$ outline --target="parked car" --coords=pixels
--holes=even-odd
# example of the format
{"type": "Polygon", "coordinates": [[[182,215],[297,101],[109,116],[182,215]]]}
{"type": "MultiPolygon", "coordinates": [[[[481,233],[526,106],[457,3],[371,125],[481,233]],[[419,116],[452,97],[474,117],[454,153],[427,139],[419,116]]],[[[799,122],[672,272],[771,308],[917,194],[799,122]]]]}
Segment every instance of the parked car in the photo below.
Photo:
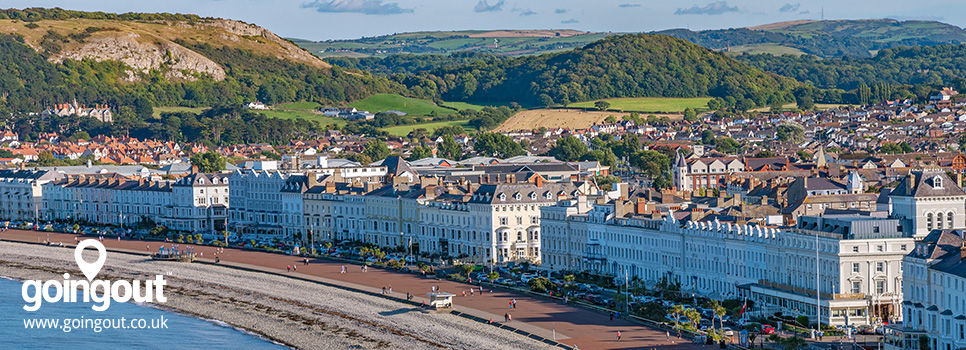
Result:
{"type": "Polygon", "coordinates": [[[721,328],[722,335],[723,334],[727,336],[734,336],[735,334],[734,330],[728,327],[723,327],[725,328],[721,328]]]}
{"type": "Polygon", "coordinates": [[[775,334],[776,332],[775,328],[773,326],[769,325],[762,325],[760,333],[766,335],[775,334]]]}

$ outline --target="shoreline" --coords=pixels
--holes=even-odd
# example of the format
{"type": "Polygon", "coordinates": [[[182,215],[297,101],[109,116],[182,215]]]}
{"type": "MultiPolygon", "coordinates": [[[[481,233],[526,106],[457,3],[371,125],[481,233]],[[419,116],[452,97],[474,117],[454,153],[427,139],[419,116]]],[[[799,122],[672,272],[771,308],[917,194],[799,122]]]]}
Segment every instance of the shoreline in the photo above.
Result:
{"type": "MultiPolygon", "coordinates": [[[[189,264],[154,261],[138,255],[112,252],[98,279],[151,279],[156,274],[162,274],[168,282],[166,293],[169,297],[167,303],[146,305],[212,322],[216,321],[239,330],[291,348],[305,349],[356,348],[366,349],[385,348],[399,349],[440,348],[464,349],[477,348],[516,348],[525,349],[552,348],[547,345],[519,335],[492,327],[480,327],[479,323],[448,314],[428,314],[411,305],[297,279],[206,264],[189,264]]],[[[0,274],[15,279],[55,279],[64,272],[79,276],[73,257],[73,248],[9,242],[0,242],[0,274]]],[[[85,251],[88,260],[94,256],[92,251],[85,251]]]]}

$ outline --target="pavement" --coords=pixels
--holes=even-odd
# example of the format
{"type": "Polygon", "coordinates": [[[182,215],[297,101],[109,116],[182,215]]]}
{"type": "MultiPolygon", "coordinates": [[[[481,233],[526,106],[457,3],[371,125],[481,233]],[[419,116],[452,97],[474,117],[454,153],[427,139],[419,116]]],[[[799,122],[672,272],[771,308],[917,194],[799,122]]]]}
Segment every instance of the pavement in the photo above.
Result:
{"type": "MultiPolygon", "coordinates": [[[[455,294],[454,303],[455,310],[503,324],[505,313],[512,317],[508,325],[568,345],[588,350],[605,349],[712,349],[672,336],[667,340],[665,332],[620,319],[611,321],[609,315],[513,291],[484,287],[485,293],[479,294],[479,286],[369,267],[368,272],[363,272],[360,265],[324,259],[310,259],[310,265],[303,265],[302,257],[263,252],[227,248],[219,255],[220,264],[269,273],[290,275],[294,277],[368,292],[382,294],[382,287],[391,288],[391,296],[404,300],[407,292],[416,296],[416,301],[426,300],[426,295],[435,285],[442,291],[455,294]],[[516,299],[517,308],[510,308],[510,301],[516,299]],[[287,272],[288,265],[297,266],[295,271],[287,272]],[[475,287],[477,292],[470,296],[468,290],[475,287]],[[622,336],[620,342],[615,337],[619,330],[622,336]],[[344,264],[348,273],[340,273],[344,264]],[[467,297],[462,296],[462,291],[467,291],[467,297]]],[[[72,234],[9,229],[0,233],[0,240],[41,243],[49,236],[51,243],[73,247],[79,235],[72,234]]],[[[157,251],[161,244],[170,247],[171,243],[154,241],[120,240],[105,237],[103,243],[110,250],[130,253],[149,254],[157,251]]],[[[188,244],[180,244],[181,250],[193,246],[200,262],[214,263],[217,247],[188,244]]],[[[93,238],[89,236],[80,239],[93,238]]]]}

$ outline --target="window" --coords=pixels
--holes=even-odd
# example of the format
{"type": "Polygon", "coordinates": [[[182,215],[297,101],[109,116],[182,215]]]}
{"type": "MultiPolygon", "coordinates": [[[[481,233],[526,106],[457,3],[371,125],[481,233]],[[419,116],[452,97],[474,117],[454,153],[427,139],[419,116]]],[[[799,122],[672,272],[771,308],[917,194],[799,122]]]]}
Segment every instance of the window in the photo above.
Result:
{"type": "Polygon", "coordinates": [[[852,263],[852,269],[853,273],[859,273],[860,271],[860,264],[858,263],[852,263]]]}
{"type": "Polygon", "coordinates": [[[937,229],[942,229],[943,227],[944,222],[943,219],[943,213],[939,213],[938,212],[936,221],[937,225],[937,229]]]}
{"type": "Polygon", "coordinates": [[[852,293],[861,293],[861,281],[853,281],[852,284],[852,293]]]}
{"type": "Polygon", "coordinates": [[[953,223],[953,214],[952,212],[948,212],[947,215],[947,228],[952,229],[954,228],[953,223]]]}
{"type": "Polygon", "coordinates": [[[875,282],[876,288],[876,293],[879,294],[883,294],[885,291],[884,287],[885,283],[884,281],[877,281],[875,282]]]}
{"type": "Polygon", "coordinates": [[[928,213],[927,216],[927,230],[930,230],[930,232],[933,228],[933,215],[932,213],[928,213]]]}
{"type": "Polygon", "coordinates": [[[523,241],[523,237],[522,232],[517,232],[517,241],[523,241]]]}
{"type": "Polygon", "coordinates": [[[508,225],[508,218],[506,217],[500,217],[500,225],[508,225]]]}
{"type": "Polygon", "coordinates": [[[854,246],[853,245],[852,250],[854,253],[858,253],[859,252],[859,248],[858,246],[854,246]]]}
{"type": "Polygon", "coordinates": [[[876,265],[876,272],[883,272],[884,270],[884,263],[882,262],[877,262],[876,265]]]}
{"type": "Polygon", "coordinates": [[[902,251],[906,251],[907,249],[907,245],[904,244],[900,246],[900,250],[902,251]]]}
{"type": "Polygon", "coordinates": [[[878,226],[874,226],[873,229],[873,233],[880,233],[880,227],[878,226]]]}
{"type": "Polygon", "coordinates": [[[878,252],[883,252],[884,250],[884,246],[882,245],[878,245],[876,248],[878,252]]]}

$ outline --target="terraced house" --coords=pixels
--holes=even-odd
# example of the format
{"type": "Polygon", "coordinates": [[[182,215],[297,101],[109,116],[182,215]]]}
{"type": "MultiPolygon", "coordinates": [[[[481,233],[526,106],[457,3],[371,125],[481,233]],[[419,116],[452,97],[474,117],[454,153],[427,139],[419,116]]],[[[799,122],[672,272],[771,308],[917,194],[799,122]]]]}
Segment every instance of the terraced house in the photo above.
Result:
{"type": "Polygon", "coordinates": [[[2,170],[0,171],[0,219],[12,221],[32,221],[38,218],[42,218],[42,192],[44,184],[61,178],[63,174],[53,171],[2,170]]]}

